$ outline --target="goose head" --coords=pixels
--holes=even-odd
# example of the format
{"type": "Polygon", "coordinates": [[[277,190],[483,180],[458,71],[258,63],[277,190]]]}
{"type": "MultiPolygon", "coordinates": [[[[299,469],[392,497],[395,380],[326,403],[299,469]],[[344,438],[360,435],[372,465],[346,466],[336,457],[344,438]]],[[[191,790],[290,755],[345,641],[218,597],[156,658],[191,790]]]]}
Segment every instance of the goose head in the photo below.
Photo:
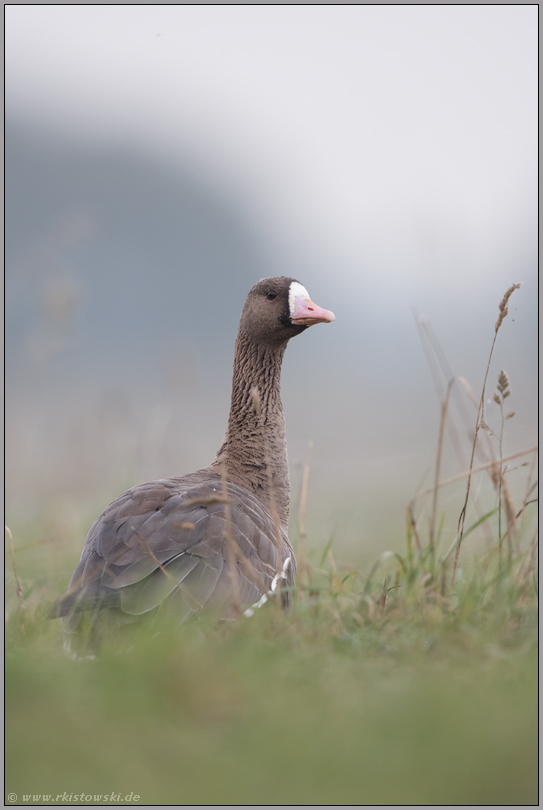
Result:
{"type": "Polygon", "coordinates": [[[292,338],[304,331],[310,326],[319,323],[329,323],[335,320],[335,315],[312,302],[306,288],[298,281],[289,277],[273,277],[261,280],[250,290],[243,309],[240,322],[240,329],[256,343],[273,346],[280,346],[285,344],[292,338]]]}

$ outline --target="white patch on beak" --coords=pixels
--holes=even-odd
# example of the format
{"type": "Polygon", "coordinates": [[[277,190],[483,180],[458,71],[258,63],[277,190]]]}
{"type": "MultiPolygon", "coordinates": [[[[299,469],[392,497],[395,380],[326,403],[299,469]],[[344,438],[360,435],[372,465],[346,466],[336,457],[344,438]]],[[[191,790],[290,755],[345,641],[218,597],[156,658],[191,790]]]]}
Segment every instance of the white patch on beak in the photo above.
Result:
{"type": "Polygon", "coordinates": [[[298,282],[294,281],[295,282],[291,282],[289,289],[289,312],[291,317],[295,309],[295,302],[296,298],[301,297],[305,299],[305,300],[309,300],[310,298],[309,294],[304,286],[298,282]]]}

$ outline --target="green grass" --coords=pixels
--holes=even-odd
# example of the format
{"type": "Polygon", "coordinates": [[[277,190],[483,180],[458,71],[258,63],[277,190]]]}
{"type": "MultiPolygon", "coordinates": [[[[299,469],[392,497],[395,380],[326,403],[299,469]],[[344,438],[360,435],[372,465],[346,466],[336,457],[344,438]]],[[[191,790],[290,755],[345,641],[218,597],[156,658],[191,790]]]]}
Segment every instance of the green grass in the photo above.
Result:
{"type": "Polygon", "coordinates": [[[332,563],[311,571],[312,583],[300,593],[289,615],[271,602],[250,618],[222,625],[205,618],[158,634],[147,625],[128,629],[122,639],[111,638],[96,661],[72,662],[63,655],[59,623],[46,621],[31,592],[9,615],[7,645],[7,791],[21,796],[74,794],[99,795],[140,795],[139,804],[537,804],[537,612],[533,571],[526,576],[526,554],[513,569],[499,572],[497,554],[491,552],[474,564],[468,583],[466,573],[444,597],[416,554],[406,570],[395,557],[386,559],[370,581],[359,572],[339,576],[332,563]]]}

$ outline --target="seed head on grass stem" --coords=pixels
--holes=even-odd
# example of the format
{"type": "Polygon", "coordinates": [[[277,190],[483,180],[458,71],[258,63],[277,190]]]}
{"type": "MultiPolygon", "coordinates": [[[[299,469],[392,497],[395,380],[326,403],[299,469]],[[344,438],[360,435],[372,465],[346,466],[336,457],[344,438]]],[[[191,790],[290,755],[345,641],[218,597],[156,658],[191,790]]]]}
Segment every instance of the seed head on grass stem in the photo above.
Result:
{"type": "Polygon", "coordinates": [[[509,379],[507,373],[502,369],[499,373],[497,386],[497,390],[502,398],[502,402],[506,398],[511,395],[510,384],[509,379]]]}
{"type": "MultiPolygon", "coordinates": [[[[515,512],[505,475],[506,468],[500,460],[493,469],[493,481],[498,493],[498,531],[500,559],[501,557],[503,540],[507,537],[509,556],[509,565],[512,561],[512,538],[516,532],[515,519],[515,512]],[[502,537],[502,500],[504,501],[507,524],[507,531],[502,537]]],[[[501,369],[498,376],[497,387],[492,400],[500,407],[501,423],[499,437],[499,457],[503,457],[503,438],[505,421],[515,416],[513,411],[506,416],[504,414],[504,407],[505,399],[511,395],[511,391],[509,379],[505,370],[501,369]]]]}
{"type": "Polygon", "coordinates": [[[497,321],[495,325],[495,333],[496,335],[503,321],[508,313],[508,303],[509,299],[515,290],[520,288],[521,283],[517,283],[512,285],[506,292],[499,306],[500,314],[497,321]]]}

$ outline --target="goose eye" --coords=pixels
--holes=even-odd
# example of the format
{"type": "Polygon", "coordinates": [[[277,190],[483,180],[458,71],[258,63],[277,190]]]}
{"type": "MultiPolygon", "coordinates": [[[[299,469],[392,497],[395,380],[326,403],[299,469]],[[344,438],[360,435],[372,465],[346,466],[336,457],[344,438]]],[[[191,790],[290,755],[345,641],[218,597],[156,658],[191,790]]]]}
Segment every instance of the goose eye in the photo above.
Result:
{"type": "Polygon", "coordinates": [[[267,298],[268,300],[272,300],[276,298],[277,297],[277,293],[273,290],[269,290],[267,293],[267,298]]]}

